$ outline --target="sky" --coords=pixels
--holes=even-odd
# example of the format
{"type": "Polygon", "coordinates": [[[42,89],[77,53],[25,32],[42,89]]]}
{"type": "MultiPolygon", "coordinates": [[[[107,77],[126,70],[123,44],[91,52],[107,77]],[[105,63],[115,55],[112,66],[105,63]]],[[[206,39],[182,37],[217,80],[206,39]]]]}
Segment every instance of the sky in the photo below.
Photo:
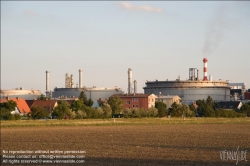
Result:
{"type": "Polygon", "coordinates": [[[82,85],[88,87],[96,86],[110,88],[118,86],[126,93],[128,85],[128,68],[132,69],[133,80],[137,80],[137,91],[142,94],[146,81],[163,80],[176,80],[179,75],[181,80],[189,79],[189,68],[198,68],[201,72],[199,77],[203,77],[203,57],[208,58],[208,75],[212,75],[213,80],[228,80],[233,83],[246,83],[246,87],[250,89],[250,2],[244,1],[237,2],[233,1],[222,2],[216,1],[174,1],[103,1],[99,2],[81,1],[70,2],[66,1],[1,1],[1,89],[11,89],[18,88],[40,90],[43,94],[46,88],[45,71],[50,71],[50,89],[65,87],[65,74],[73,74],[73,83],[79,83],[78,70],[82,68],[82,85]]]}

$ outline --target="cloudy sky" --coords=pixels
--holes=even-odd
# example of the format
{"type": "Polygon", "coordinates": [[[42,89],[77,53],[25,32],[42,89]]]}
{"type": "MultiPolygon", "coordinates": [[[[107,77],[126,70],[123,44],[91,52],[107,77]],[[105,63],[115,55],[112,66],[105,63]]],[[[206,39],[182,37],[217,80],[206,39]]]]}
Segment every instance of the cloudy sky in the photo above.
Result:
{"type": "Polygon", "coordinates": [[[142,93],[146,80],[175,80],[179,75],[182,81],[188,79],[189,68],[198,68],[202,72],[203,65],[202,58],[208,57],[208,75],[212,75],[214,80],[223,79],[232,82],[245,82],[250,89],[250,2],[220,2],[212,1],[204,2],[182,1],[177,2],[167,1],[154,2],[148,1],[109,1],[100,2],[78,1],[72,2],[62,1],[48,2],[44,1],[38,2],[1,1],[1,89],[10,89],[21,87],[25,89],[36,89],[45,92],[45,71],[50,70],[50,91],[55,87],[65,87],[65,73],[74,74],[74,83],[78,83],[78,70],[83,69],[83,86],[110,87],[119,86],[127,93],[127,69],[132,67],[133,75],[133,80],[137,80],[138,92],[142,93]]]}

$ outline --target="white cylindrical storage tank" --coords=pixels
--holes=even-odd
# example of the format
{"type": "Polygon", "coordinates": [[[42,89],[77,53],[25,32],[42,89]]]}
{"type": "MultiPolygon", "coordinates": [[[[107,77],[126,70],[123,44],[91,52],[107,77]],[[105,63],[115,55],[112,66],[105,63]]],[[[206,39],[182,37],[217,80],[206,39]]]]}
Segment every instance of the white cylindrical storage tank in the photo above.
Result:
{"type": "Polygon", "coordinates": [[[212,81],[212,75],[209,75],[209,81],[212,81]]]}

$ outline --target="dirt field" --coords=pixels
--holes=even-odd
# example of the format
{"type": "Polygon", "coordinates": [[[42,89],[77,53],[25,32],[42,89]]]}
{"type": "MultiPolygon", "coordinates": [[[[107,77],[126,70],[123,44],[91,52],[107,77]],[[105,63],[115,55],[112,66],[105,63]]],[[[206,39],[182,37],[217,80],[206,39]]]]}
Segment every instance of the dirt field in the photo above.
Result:
{"type": "Polygon", "coordinates": [[[85,158],[85,163],[80,165],[198,165],[236,165],[236,161],[231,160],[223,161],[220,158],[220,151],[225,150],[238,150],[248,150],[246,158],[248,161],[238,161],[237,165],[250,165],[250,128],[250,124],[172,124],[166,125],[138,125],[116,126],[67,126],[55,127],[51,126],[45,127],[25,127],[1,128],[1,154],[3,150],[48,150],[53,151],[55,150],[68,151],[77,150],[86,151],[85,158]]]}

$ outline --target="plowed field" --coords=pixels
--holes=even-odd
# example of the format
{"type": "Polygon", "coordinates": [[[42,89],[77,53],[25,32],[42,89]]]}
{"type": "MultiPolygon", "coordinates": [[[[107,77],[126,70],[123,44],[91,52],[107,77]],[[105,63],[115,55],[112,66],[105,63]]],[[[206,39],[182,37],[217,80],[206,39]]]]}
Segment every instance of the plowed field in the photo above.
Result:
{"type": "MultiPolygon", "coordinates": [[[[85,158],[85,163],[80,165],[198,165],[236,165],[236,161],[232,160],[221,160],[219,151],[226,150],[249,150],[245,159],[250,160],[250,124],[166,124],[164,125],[142,125],[108,126],[65,126],[27,127],[1,128],[1,150],[11,151],[12,150],[37,150],[52,151],[56,150],[65,151],[71,151],[76,150],[86,151],[85,158]]],[[[250,161],[238,161],[237,165],[250,165],[250,161]]],[[[64,164],[68,166],[73,164],[64,164]]]]}

